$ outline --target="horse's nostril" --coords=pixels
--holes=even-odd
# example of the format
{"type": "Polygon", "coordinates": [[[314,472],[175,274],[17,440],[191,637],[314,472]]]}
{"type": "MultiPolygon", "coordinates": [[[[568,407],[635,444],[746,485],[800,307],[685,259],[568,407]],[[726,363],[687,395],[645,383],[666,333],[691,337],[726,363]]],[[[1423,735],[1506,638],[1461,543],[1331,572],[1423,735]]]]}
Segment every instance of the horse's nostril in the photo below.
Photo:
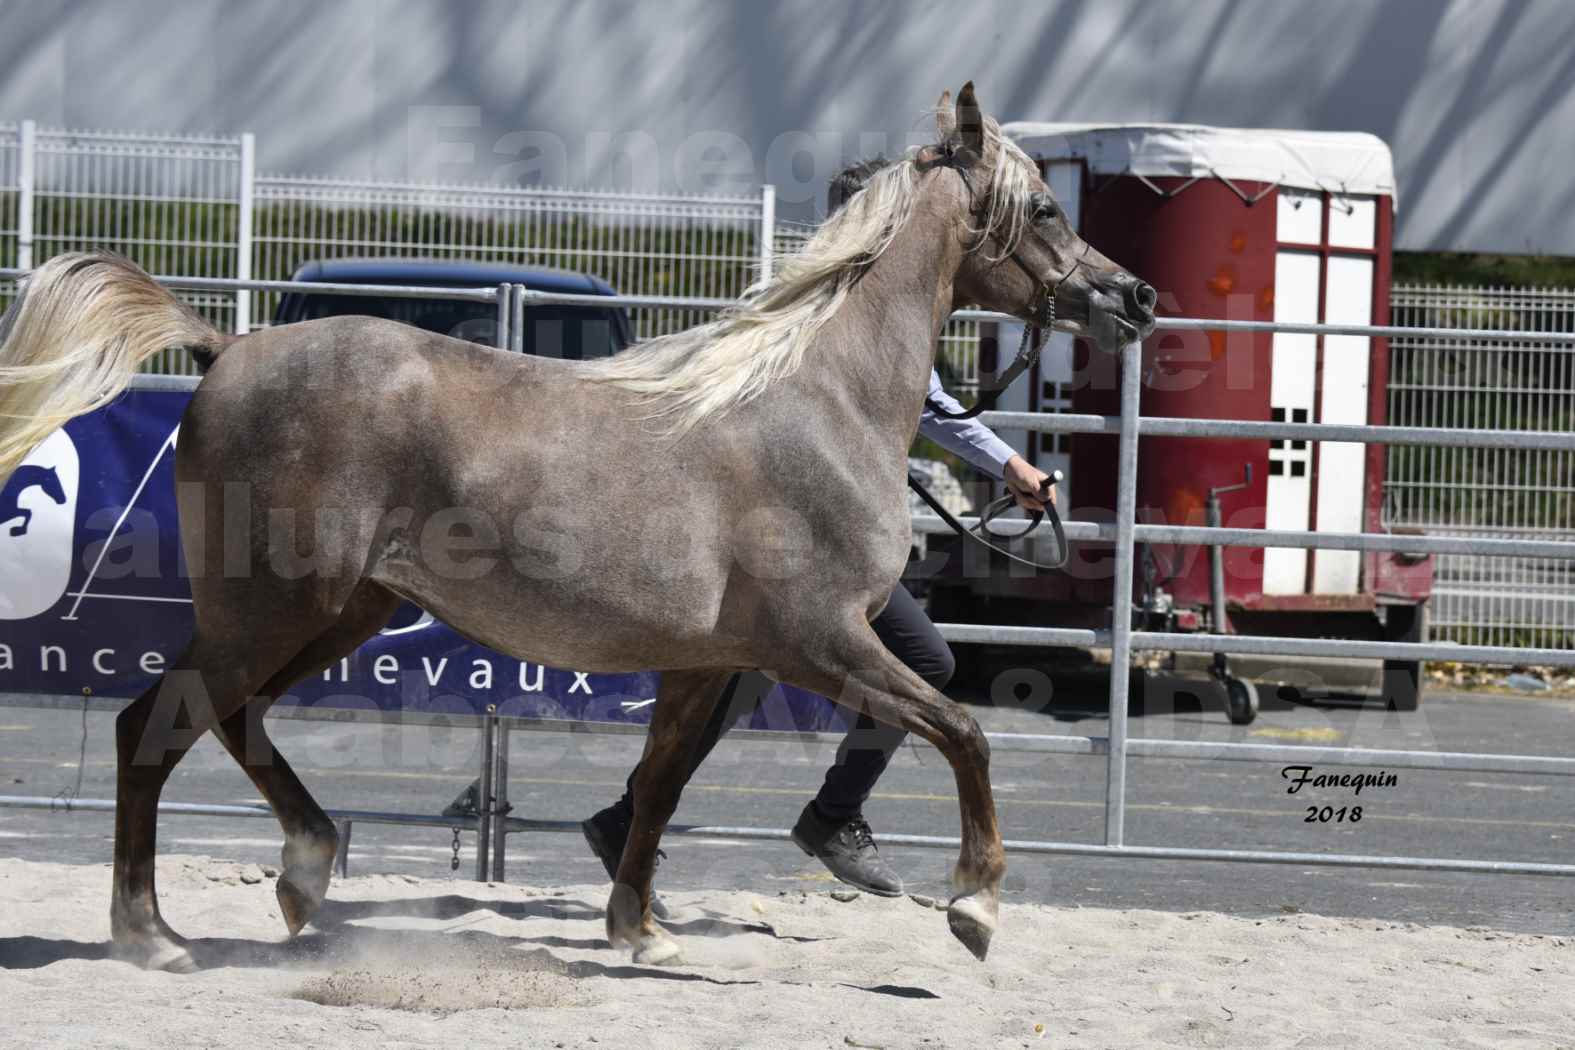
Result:
{"type": "Polygon", "coordinates": [[[1151,313],[1157,303],[1157,293],[1154,288],[1145,282],[1137,281],[1130,287],[1129,294],[1130,302],[1142,312],[1151,313]]]}

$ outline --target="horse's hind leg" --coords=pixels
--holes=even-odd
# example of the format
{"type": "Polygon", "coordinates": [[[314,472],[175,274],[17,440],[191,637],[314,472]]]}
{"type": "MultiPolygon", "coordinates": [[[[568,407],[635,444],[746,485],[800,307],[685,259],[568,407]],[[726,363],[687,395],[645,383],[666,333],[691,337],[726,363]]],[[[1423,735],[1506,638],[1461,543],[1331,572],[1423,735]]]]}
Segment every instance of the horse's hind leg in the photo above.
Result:
{"type": "Polygon", "coordinates": [[[830,647],[820,647],[798,667],[782,667],[782,680],[833,698],[843,707],[868,713],[879,722],[914,732],[940,750],[954,770],[961,811],[961,850],[953,878],[955,894],[947,911],[953,934],[980,959],[984,959],[998,920],[999,890],[1005,863],[988,771],[989,746],[976,721],[959,705],[945,697],[890,653],[862,619],[830,647]]]}
{"type": "Polygon", "coordinates": [[[676,961],[681,953],[678,944],[655,923],[650,910],[651,885],[660,836],[676,808],[690,771],[694,749],[732,671],[703,670],[663,672],[648,732],[647,744],[634,787],[634,816],[608,905],[606,921],[607,937],[613,948],[626,943],[634,950],[635,963],[654,964],[676,961]]]}
{"type": "Polygon", "coordinates": [[[173,932],[159,914],[154,877],[158,796],[163,783],[190,745],[176,747],[171,743],[138,759],[137,754],[165,679],[159,681],[117,716],[116,731],[118,760],[113,884],[111,910],[112,936],[117,954],[143,966],[187,972],[194,968],[183,939],[173,932]]]}
{"type": "Polygon", "coordinates": [[[199,737],[238,710],[270,671],[289,658],[283,646],[272,647],[263,639],[237,634],[234,642],[212,640],[199,634],[167,674],[117,716],[117,797],[111,923],[117,953],[148,967],[186,971],[194,967],[184,944],[159,914],[154,877],[159,796],[169,774],[199,737]]]}
{"type": "MultiPolygon", "coordinates": [[[[117,809],[111,918],[117,953],[153,968],[188,970],[194,965],[184,945],[159,914],[154,878],[158,798],[167,777],[191,746],[206,732],[228,722],[242,747],[249,741],[260,750],[259,739],[245,729],[243,707],[300,663],[319,640],[331,635],[352,606],[353,584],[341,585],[349,594],[337,601],[324,583],[302,581],[279,588],[260,584],[283,582],[260,576],[243,588],[212,573],[193,586],[198,626],[191,644],[158,683],[121,712],[117,720],[117,809]]],[[[264,774],[258,788],[275,792],[290,815],[320,814],[292,772],[284,765],[264,774]]],[[[312,848],[302,862],[309,871],[312,848]]]]}
{"type": "Polygon", "coordinates": [[[384,626],[398,608],[400,598],[378,585],[364,580],[352,595],[335,625],[309,644],[263,687],[261,695],[221,723],[216,734],[274,811],[285,837],[281,858],[283,867],[275,888],[282,915],[291,935],[297,934],[321,906],[329,884],[338,842],[337,830],[269,738],[262,720],[268,708],[290,685],[337,662],[384,626]]]}

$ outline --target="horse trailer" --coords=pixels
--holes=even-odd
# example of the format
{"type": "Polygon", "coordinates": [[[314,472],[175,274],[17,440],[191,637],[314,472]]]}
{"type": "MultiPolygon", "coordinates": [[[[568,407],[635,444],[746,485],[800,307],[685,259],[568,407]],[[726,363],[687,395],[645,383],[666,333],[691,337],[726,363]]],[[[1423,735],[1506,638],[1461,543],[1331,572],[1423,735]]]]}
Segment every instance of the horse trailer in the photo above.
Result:
{"type": "MultiPolygon", "coordinates": [[[[1015,123],[1002,128],[1034,159],[1078,232],[1159,289],[1161,315],[1314,324],[1387,325],[1395,186],[1389,148],[1373,135],[1182,126],[1015,123]]],[[[1147,629],[1422,641],[1433,570],[1430,557],[1404,553],[1147,545],[1142,551],[1133,600],[1147,629]]],[[[1140,446],[1138,520],[1158,524],[1343,532],[1384,532],[1385,447],[1380,444],[1155,437],[1140,446]]],[[[1158,332],[1143,345],[1145,415],[1375,425],[1386,423],[1387,340],[1362,336],[1200,331],[1158,332]]],[[[938,618],[959,619],[987,603],[998,612],[1010,606],[1019,622],[1071,627],[1104,623],[1111,604],[1112,554],[1108,544],[1075,544],[1066,570],[1046,575],[941,569],[931,581],[938,618]]],[[[1066,335],[1051,336],[1032,379],[1002,393],[999,409],[1110,415],[1118,411],[1117,361],[1066,335]]],[[[1062,506],[1079,519],[1110,520],[1116,503],[1115,435],[1003,432],[1043,470],[1063,470],[1062,506]]],[[[1382,668],[1383,697],[1391,707],[1412,710],[1420,700],[1421,664],[1392,662],[1382,668]]],[[[1250,722],[1256,711],[1255,687],[1217,658],[1209,669],[1225,688],[1232,720],[1250,722]]],[[[1020,328],[1005,324],[982,331],[979,372],[994,373],[1019,339],[1020,328]]],[[[1257,673],[1264,678],[1308,682],[1309,669],[1282,661],[1257,673]]]]}

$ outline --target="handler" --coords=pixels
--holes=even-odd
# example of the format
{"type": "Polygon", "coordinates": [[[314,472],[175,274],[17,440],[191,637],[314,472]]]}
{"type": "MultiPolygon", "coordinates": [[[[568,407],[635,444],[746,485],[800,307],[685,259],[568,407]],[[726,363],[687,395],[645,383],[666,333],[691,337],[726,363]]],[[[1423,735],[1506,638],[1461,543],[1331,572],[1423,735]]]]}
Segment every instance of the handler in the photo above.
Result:
{"type": "MultiPolygon", "coordinates": [[[[807,854],[817,858],[841,881],[873,894],[895,898],[903,892],[903,881],[881,857],[862,808],[892,756],[907,735],[904,729],[883,726],[862,711],[842,744],[817,796],[806,805],[792,831],[792,840],[807,854]]],[[[918,431],[985,472],[1003,480],[1020,506],[1029,511],[1044,511],[1047,475],[1035,468],[984,425],[974,420],[947,419],[931,410],[931,402],[952,413],[963,408],[943,390],[939,376],[932,370],[926,404],[918,431]]],[[[884,609],[870,623],[886,648],[937,690],[944,690],[955,670],[953,653],[918,603],[899,581],[884,609]]],[[[762,674],[734,675],[724,691],[696,748],[690,772],[691,776],[727,729],[756,704],[772,684],[762,674]],[[743,703],[737,703],[741,680],[749,679],[743,703]]],[[[628,777],[625,794],[615,803],[581,823],[586,840],[613,880],[633,818],[632,794],[638,767],[628,777]]],[[[838,175],[831,183],[828,204],[833,212],[886,162],[856,164],[838,175]]],[[[658,917],[665,917],[665,910],[653,895],[652,906],[658,917]]],[[[1054,486],[1048,486],[1049,502],[1054,500],[1054,486]]]]}

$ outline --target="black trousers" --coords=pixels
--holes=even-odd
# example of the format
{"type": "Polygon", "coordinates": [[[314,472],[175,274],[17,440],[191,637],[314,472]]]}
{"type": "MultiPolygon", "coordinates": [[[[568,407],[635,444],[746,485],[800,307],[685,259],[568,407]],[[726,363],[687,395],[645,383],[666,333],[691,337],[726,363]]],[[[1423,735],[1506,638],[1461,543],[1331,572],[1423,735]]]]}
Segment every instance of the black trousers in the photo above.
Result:
{"type": "MultiPolygon", "coordinates": [[[[823,818],[838,823],[860,816],[863,805],[891,758],[906,736],[906,730],[882,725],[861,711],[839,749],[836,762],[828,771],[814,803],[823,818]]],[[[949,647],[912,595],[899,583],[882,612],[871,622],[876,634],[893,654],[938,690],[944,689],[955,671],[955,660],[949,647]]],[[[691,777],[727,729],[752,713],[770,690],[772,682],[757,671],[736,675],[730,680],[701,737],[689,770],[691,777]]],[[[616,805],[632,817],[632,798],[638,765],[628,778],[625,794],[616,805]]]]}

